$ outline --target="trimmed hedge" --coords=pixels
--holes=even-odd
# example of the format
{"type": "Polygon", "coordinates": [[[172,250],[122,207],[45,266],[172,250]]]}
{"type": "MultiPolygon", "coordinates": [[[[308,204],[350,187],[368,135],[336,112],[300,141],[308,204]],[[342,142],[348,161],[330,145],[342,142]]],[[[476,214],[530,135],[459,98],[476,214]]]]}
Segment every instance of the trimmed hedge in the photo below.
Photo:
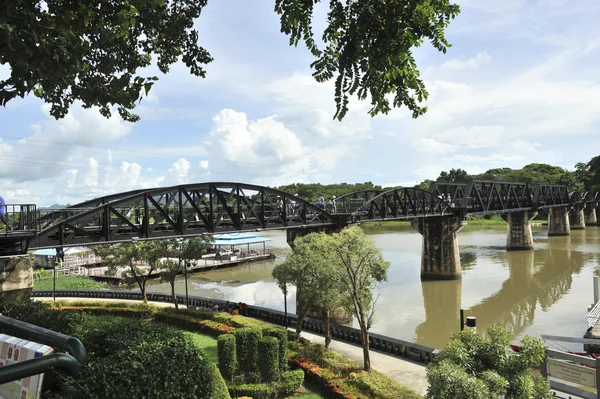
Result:
{"type": "Polygon", "coordinates": [[[149,309],[132,309],[128,308],[85,306],[86,307],[76,306],[64,306],[56,307],[56,306],[52,309],[64,311],[81,312],[92,315],[97,316],[133,317],[136,318],[150,319],[154,317],[155,312],[149,309]]]}
{"type": "MultiPolygon", "coordinates": [[[[217,368],[206,360],[190,338],[181,331],[164,325],[150,323],[136,319],[97,319],[82,312],[64,311],[60,304],[54,309],[48,303],[4,297],[0,299],[0,310],[7,316],[77,337],[82,341],[88,354],[88,362],[75,379],[58,372],[47,372],[42,391],[52,393],[53,398],[61,399],[83,398],[96,399],[130,397],[134,398],[149,397],[160,397],[176,399],[198,398],[217,399],[231,399],[227,387],[217,368]]],[[[142,314],[148,309],[129,309],[128,315],[142,314]]],[[[127,308],[106,307],[103,311],[125,311],[127,308]]]]}
{"type": "Polygon", "coordinates": [[[267,399],[271,398],[273,394],[273,390],[270,385],[261,383],[255,384],[244,384],[236,385],[230,384],[228,387],[230,396],[233,398],[238,398],[247,396],[253,399],[267,399]]]}
{"type": "Polygon", "coordinates": [[[191,340],[180,331],[170,327],[137,320],[92,320],[84,327],[81,339],[89,353],[89,363],[76,379],[67,377],[55,393],[57,398],[83,398],[96,399],[127,397],[136,398],[148,397],[228,399],[229,394],[222,376],[214,366],[204,359],[201,351],[197,349],[191,340]],[[160,373],[156,372],[160,365],[160,373]]]}
{"type": "Polygon", "coordinates": [[[0,313],[7,316],[68,335],[75,336],[78,334],[79,327],[85,319],[85,315],[81,314],[61,312],[52,308],[46,303],[34,301],[27,299],[19,299],[8,296],[0,297],[0,313]]]}
{"type": "Polygon", "coordinates": [[[301,370],[291,370],[282,374],[279,381],[272,383],[240,384],[232,384],[228,385],[229,392],[232,398],[249,397],[253,399],[287,398],[298,390],[304,380],[304,372],[301,370]]]}
{"type": "Polygon", "coordinates": [[[236,347],[238,362],[238,367],[241,372],[248,373],[253,373],[258,371],[258,343],[262,337],[262,332],[260,329],[252,328],[240,328],[235,330],[234,334],[236,339],[236,347]]]}
{"type": "Polygon", "coordinates": [[[274,337],[278,339],[279,345],[279,367],[282,372],[289,370],[288,345],[288,330],[283,328],[277,327],[265,329],[264,335],[274,337]]]}
{"type": "Polygon", "coordinates": [[[236,344],[235,336],[231,334],[221,334],[217,340],[218,348],[217,352],[218,356],[218,365],[222,375],[227,380],[231,380],[235,374],[237,367],[236,344]]]}
{"type": "Polygon", "coordinates": [[[261,378],[265,382],[269,382],[277,380],[280,374],[279,357],[279,341],[274,337],[263,337],[258,344],[258,368],[261,378]]]}
{"type": "Polygon", "coordinates": [[[278,397],[283,398],[291,395],[299,389],[303,382],[305,377],[304,370],[298,369],[294,370],[287,371],[281,374],[280,380],[275,385],[276,392],[278,397]]]}

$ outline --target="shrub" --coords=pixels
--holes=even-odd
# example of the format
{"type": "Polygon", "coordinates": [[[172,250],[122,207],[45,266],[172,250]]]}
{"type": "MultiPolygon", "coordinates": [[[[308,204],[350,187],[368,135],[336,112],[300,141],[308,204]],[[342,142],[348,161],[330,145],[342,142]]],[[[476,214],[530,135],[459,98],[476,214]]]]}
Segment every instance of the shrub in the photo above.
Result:
{"type": "Polygon", "coordinates": [[[223,334],[218,337],[218,366],[221,373],[226,380],[231,380],[235,374],[237,366],[236,349],[236,340],[234,335],[230,334],[223,334]]]}
{"type": "Polygon", "coordinates": [[[237,357],[239,370],[243,372],[249,373],[257,371],[258,357],[258,343],[262,336],[262,332],[260,329],[250,328],[241,328],[235,330],[236,344],[237,357]]]}
{"type": "Polygon", "coordinates": [[[298,341],[298,340],[300,336],[296,331],[290,330],[285,330],[287,331],[288,341],[298,341]]]}
{"type": "Polygon", "coordinates": [[[131,317],[138,318],[148,319],[153,317],[154,313],[153,310],[136,308],[132,309],[128,308],[106,307],[94,307],[88,306],[84,307],[72,306],[62,306],[59,308],[54,306],[53,309],[60,310],[66,312],[76,312],[89,314],[97,316],[131,317]]]}
{"type": "Polygon", "coordinates": [[[279,362],[279,341],[274,337],[263,337],[258,344],[258,368],[262,380],[266,382],[274,381],[278,379],[280,373],[279,362]]]}
{"type": "Polygon", "coordinates": [[[275,388],[277,397],[286,397],[291,395],[299,389],[302,384],[304,380],[304,370],[299,369],[283,372],[279,381],[275,384],[275,388]]]}
{"type": "Polygon", "coordinates": [[[8,297],[0,297],[0,311],[3,315],[68,335],[76,336],[79,328],[86,316],[82,314],[60,312],[51,308],[50,304],[28,299],[20,299],[12,298],[8,297]]]}
{"type": "Polygon", "coordinates": [[[487,338],[470,329],[454,334],[452,339],[428,367],[427,377],[429,384],[428,397],[435,398],[449,397],[498,398],[516,399],[534,397],[538,399],[552,398],[548,384],[532,376],[531,367],[538,364],[544,359],[545,353],[544,345],[541,340],[526,336],[522,342],[523,349],[516,358],[510,351],[509,346],[512,338],[504,326],[494,325],[487,330],[487,338]]]}
{"type": "Polygon", "coordinates": [[[128,397],[137,398],[145,397],[226,399],[230,398],[223,379],[215,366],[208,363],[191,340],[180,331],[168,327],[137,320],[109,320],[98,323],[87,323],[82,340],[90,349],[90,360],[77,379],[67,377],[60,391],[56,393],[56,398],[87,398],[91,399],[128,397]]]}
{"type": "Polygon", "coordinates": [[[272,397],[273,391],[270,385],[262,383],[256,384],[250,384],[230,385],[228,386],[230,397],[237,398],[247,396],[253,399],[267,399],[272,397]]]}
{"type": "Polygon", "coordinates": [[[113,353],[144,345],[148,342],[161,342],[184,338],[183,333],[173,328],[163,325],[150,323],[134,319],[96,319],[92,318],[82,325],[80,335],[80,339],[86,348],[91,359],[110,356],[113,353]]]}
{"type": "Polygon", "coordinates": [[[224,379],[215,364],[208,364],[208,368],[206,376],[202,382],[206,388],[205,389],[205,394],[207,399],[231,399],[228,388],[224,379]]]}
{"type": "Polygon", "coordinates": [[[268,323],[258,320],[243,316],[237,315],[232,315],[228,313],[224,312],[218,312],[212,314],[212,320],[238,328],[257,328],[262,329],[271,327],[272,325],[268,323]]]}
{"type": "Polygon", "coordinates": [[[274,337],[278,339],[279,345],[279,365],[281,372],[285,371],[289,368],[288,361],[288,333],[287,335],[288,330],[283,328],[276,327],[265,330],[264,335],[274,337]]]}

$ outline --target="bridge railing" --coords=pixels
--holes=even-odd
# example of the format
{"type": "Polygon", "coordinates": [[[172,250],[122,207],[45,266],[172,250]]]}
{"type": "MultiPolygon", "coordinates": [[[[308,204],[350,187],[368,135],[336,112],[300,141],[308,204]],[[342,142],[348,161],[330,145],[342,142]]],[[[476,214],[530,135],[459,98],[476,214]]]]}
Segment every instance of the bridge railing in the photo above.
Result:
{"type": "MultiPolygon", "coordinates": [[[[370,348],[394,356],[399,357],[426,364],[433,360],[439,350],[414,343],[393,338],[370,332],[369,337],[370,348]]],[[[57,290],[55,296],[60,297],[93,298],[101,299],[142,300],[141,292],[109,290],[93,291],[81,290],[57,290]]],[[[254,306],[249,306],[247,310],[247,316],[285,327],[286,323],[285,313],[281,311],[254,306]]],[[[359,329],[332,323],[331,328],[333,338],[340,341],[356,345],[361,345],[361,333],[359,329]]],[[[227,301],[216,299],[193,296],[189,296],[189,306],[204,307],[210,309],[216,304],[222,309],[226,307],[227,301]]],[[[302,323],[302,331],[324,336],[325,324],[322,320],[306,317],[302,323]]],[[[161,293],[147,293],[147,301],[173,303],[172,295],[161,293]]],[[[31,297],[52,297],[55,291],[33,291],[31,297]]],[[[287,318],[287,327],[294,326],[299,322],[297,315],[288,313],[287,318]]],[[[184,305],[187,298],[183,295],[176,295],[177,303],[184,305]]]]}
{"type": "Polygon", "coordinates": [[[38,229],[36,214],[36,204],[3,204],[4,210],[0,209],[0,235],[8,235],[23,232],[35,233],[38,229]]]}

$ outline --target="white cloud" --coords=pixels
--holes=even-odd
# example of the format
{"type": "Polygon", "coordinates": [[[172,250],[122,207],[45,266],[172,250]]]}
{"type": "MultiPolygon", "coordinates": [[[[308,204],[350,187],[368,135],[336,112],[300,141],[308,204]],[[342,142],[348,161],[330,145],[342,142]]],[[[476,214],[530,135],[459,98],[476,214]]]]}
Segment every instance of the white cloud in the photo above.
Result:
{"type": "Polygon", "coordinates": [[[457,71],[477,69],[491,61],[491,58],[487,52],[480,52],[475,57],[467,59],[462,58],[448,60],[441,65],[440,69],[448,71],[457,71]]]}
{"type": "Polygon", "coordinates": [[[282,123],[276,121],[274,116],[265,118],[255,121],[248,121],[246,114],[228,109],[224,109],[213,117],[213,127],[211,131],[211,137],[217,141],[220,150],[228,161],[247,162],[258,162],[266,160],[288,161],[293,160],[302,155],[302,143],[296,135],[284,127],[282,123]]]}
{"type": "Polygon", "coordinates": [[[168,184],[176,185],[183,184],[189,182],[189,177],[190,169],[191,165],[189,161],[184,158],[180,158],[180,159],[174,162],[172,166],[167,173],[166,180],[168,184]]]}
{"type": "Polygon", "coordinates": [[[56,120],[49,115],[49,105],[42,105],[42,112],[44,116],[42,122],[31,124],[32,135],[24,137],[9,145],[5,143],[0,148],[4,156],[0,157],[0,178],[8,178],[17,181],[31,181],[58,176],[71,166],[78,148],[90,148],[124,138],[131,130],[131,124],[123,122],[118,115],[114,115],[110,118],[105,118],[99,114],[97,109],[84,109],[77,105],[73,106],[70,112],[62,119],[56,120]]]}
{"type": "Polygon", "coordinates": [[[350,110],[342,122],[333,119],[335,112],[335,104],[333,99],[334,87],[332,82],[322,83],[317,83],[310,74],[296,72],[285,78],[276,79],[265,87],[267,93],[274,95],[277,101],[276,108],[280,119],[292,129],[304,132],[308,135],[335,140],[354,138],[371,138],[370,129],[371,119],[367,114],[370,104],[352,99],[349,104],[350,110]]]}
{"type": "Polygon", "coordinates": [[[432,138],[420,138],[413,144],[415,149],[418,151],[427,153],[432,154],[438,154],[452,152],[456,151],[458,147],[455,145],[438,141],[432,138]]]}

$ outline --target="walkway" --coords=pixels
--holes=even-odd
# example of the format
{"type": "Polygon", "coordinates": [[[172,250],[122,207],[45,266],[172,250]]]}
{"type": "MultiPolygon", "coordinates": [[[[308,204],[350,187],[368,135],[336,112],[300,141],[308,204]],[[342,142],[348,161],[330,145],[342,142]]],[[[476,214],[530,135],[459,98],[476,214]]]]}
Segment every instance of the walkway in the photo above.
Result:
{"type": "MultiPolygon", "coordinates": [[[[411,388],[420,394],[425,395],[427,390],[426,369],[423,365],[407,360],[394,357],[371,350],[371,362],[373,369],[377,370],[394,380],[406,386],[411,388]]],[[[362,347],[340,342],[333,340],[330,345],[331,349],[346,356],[362,363],[363,360],[362,347]]],[[[57,298],[57,300],[73,302],[116,302],[139,303],[139,301],[131,300],[109,299],[83,298],[57,298]]],[[[303,337],[313,342],[324,344],[324,337],[313,334],[302,332],[303,337]]],[[[149,302],[154,305],[164,307],[170,307],[174,305],[169,303],[157,302],[149,302]]],[[[33,298],[37,300],[48,301],[52,301],[52,298],[33,298]]]]}

